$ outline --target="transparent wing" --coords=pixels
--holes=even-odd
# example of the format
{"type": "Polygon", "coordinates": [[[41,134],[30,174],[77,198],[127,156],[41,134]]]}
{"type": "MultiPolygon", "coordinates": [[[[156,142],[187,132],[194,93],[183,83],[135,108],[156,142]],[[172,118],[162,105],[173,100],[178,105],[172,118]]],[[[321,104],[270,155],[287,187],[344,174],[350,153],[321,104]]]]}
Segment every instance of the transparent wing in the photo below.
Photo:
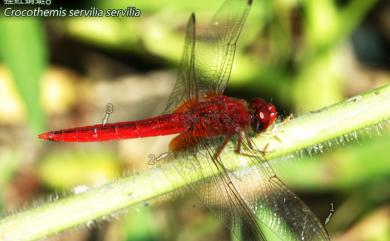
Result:
{"type": "Polygon", "coordinates": [[[186,38],[178,76],[173,91],[170,96],[164,113],[169,113],[175,110],[179,105],[188,100],[192,101],[195,103],[202,100],[209,93],[221,94],[224,90],[229,80],[231,70],[238,38],[245,21],[251,5],[252,0],[226,0],[211,21],[202,34],[196,37],[195,22],[195,16],[192,14],[186,28],[186,38]]]}
{"type": "Polygon", "coordinates": [[[186,31],[186,37],[184,45],[184,48],[180,65],[177,79],[174,87],[172,92],[170,96],[164,113],[170,113],[174,111],[178,106],[186,100],[190,100],[192,97],[196,96],[197,88],[194,75],[195,67],[195,20],[195,16],[196,15],[192,14],[187,24],[186,31]]]}
{"type": "MultiPolygon", "coordinates": [[[[239,232],[235,229],[231,230],[234,236],[246,235],[244,240],[309,240],[318,241],[329,240],[327,233],[320,222],[305,204],[278,179],[273,170],[260,152],[249,148],[247,142],[242,138],[242,147],[245,151],[245,155],[236,156],[228,153],[234,150],[224,150],[218,158],[213,157],[221,143],[220,139],[200,140],[199,150],[191,150],[187,155],[187,161],[174,164],[177,171],[188,183],[193,183],[193,178],[203,180],[195,184],[191,184],[190,188],[196,193],[206,207],[229,228],[242,224],[243,231],[239,232]]],[[[192,136],[203,136],[199,133],[206,130],[200,130],[192,136]]]]}
{"type": "Polygon", "coordinates": [[[261,227],[258,226],[252,211],[248,209],[249,205],[240,195],[239,191],[235,187],[233,178],[235,178],[233,173],[229,173],[221,164],[220,160],[211,157],[219,144],[221,144],[221,140],[217,139],[211,140],[204,140],[197,146],[197,150],[191,150],[181,154],[186,156],[186,162],[174,163],[176,170],[186,182],[191,183],[188,187],[194,192],[209,211],[212,214],[220,220],[229,229],[236,226],[240,226],[243,230],[232,229],[232,235],[239,237],[242,233],[246,235],[244,240],[251,241],[261,241],[266,240],[261,231],[261,227]],[[194,180],[202,180],[198,182],[194,182],[194,180]],[[242,222],[248,225],[241,225],[242,222]]]}
{"type": "Polygon", "coordinates": [[[195,52],[195,75],[199,90],[199,97],[201,97],[205,94],[210,93],[222,94],[229,80],[236,48],[236,44],[250,8],[252,0],[226,0],[217,12],[203,33],[198,37],[195,52]]]}
{"type": "MultiPolygon", "coordinates": [[[[329,240],[329,236],[322,224],[318,219],[300,198],[293,193],[275,174],[272,168],[259,151],[253,148],[249,148],[246,142],[242,140],[246,156],[245,163],[251,167],[243,170],[245,171],[236,172],[236,176],[240,179],[242,176],[242,180],[248,180],[248,182],[238,181],[234,183],[244,199],[249,200],[250,209],[255,213],[261,227],[265,227],[271,231],[282,240],[309,240],[318,241],[329,240]]],[[[230,160],[232,155],[226,155],[223,160],[226,165],[231,162],[237,162],[237,158],[230,160]]]]}

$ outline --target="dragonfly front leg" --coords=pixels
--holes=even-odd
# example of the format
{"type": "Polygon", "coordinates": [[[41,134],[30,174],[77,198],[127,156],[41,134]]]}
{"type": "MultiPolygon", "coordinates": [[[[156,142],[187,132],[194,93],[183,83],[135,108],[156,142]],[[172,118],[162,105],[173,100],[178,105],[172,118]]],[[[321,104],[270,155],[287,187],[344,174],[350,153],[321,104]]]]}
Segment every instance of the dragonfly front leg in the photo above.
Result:
{"type": "MultiPolygon", "coordinates": [[[[280,126],[285,124],[292,120],[294,118],[293,114],[291,114],[288,116],[280,123],[273,125],[271,131],[270,129],[269,133],[260,133],[260,135],[267,136],[268,136],[275,139],[279,142],[283,142],[282,138],[276,133],[280,127],[280,126]]],[[[269,146],[269,144],[268,144],[263,148],[264,152],[273,152],[271,151],[266,151],[266,150],[269,146]]],[[[281,133],[284,131],[278,131],[281,133]]]]}
{"type": "Polygon", "coordinates": [[[263,156],[267,153],[273,151],[268,151],[269,143],[265,145],[264,149],[262,150],[257,149],[255,144],[252,141],[249,135],[249,132],[247,128],[243,133],[245,137],[245,147],[250,150],[249,153],[242,152],[241,149],[242,143],[244,143],[244,141],[241,133],[238,133],[237,149],[236,150],[237,153],[246,156],[250,156],[254,157],[255,156],[253,153],[253,152],[258,153],[263,156]]]}

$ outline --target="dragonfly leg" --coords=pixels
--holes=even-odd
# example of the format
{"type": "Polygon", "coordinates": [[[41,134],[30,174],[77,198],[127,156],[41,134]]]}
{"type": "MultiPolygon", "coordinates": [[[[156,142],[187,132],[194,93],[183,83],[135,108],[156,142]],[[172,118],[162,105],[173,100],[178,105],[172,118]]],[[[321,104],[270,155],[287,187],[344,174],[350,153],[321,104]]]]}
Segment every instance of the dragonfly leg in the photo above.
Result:
{"type": "Polygon", "coordinates": [[[219,156],[225,147],[228,142],[231,138],[231,135],[229,135],[225,137],[223,142],[218,148],[214,154],[214,158],[217,159],[218,159],[219,156]]]}
{"type": "Polygon", "coordinates": [[[270,145],[270,143],[268,143],[264,146],[263,150],[260,151],[264,154],[270,152],[272,152],[272,150],[270,151],[268,151],[268,149],[270,145]]]}
{"type": "Polygon", "coordinates": [[[241,153],[241,147],[242,141],[240,133],[239,135],[238,133],[239,137],[237,143],[236,149],[235,152],[239,154],[241,153]]]}
{"type": "MultiPolygon", "coordinates": [[[[242,135],[241,133],[237,133],[238,137],[238,139],[236,149],[236,153],[241,154],[241,147],[243,142],[242,135]]],[[[251,139],[250,139],[248,130],[245,130],[244,133],[246,140],[247,146],[248,144],[249,149],[253,149],[253,146],[251,142],[251,139]]]]}
{"type": "Polygon", "coordinates": [[[256,148],[249,135],[249,131],[245,129],[244,133],[246,141],[247,148],[252,150],[247,153],[241,151],[241,146],[243,142],[242,136],[241,134],[237,134],[239,135],[239,139],[237,145],[237,153],[241,154],[245,156],[256,156],[253,154],[248,154],[251,152],[259,153],[259,154],[263,156],[268,153],[274,151],[272,150],[268,150],[268,149],[270,145],[268,142],[263,149],[264,150],[260,150],[256,148]]]}
{"type": "Polygon", "coordinates": [[[269,149],[270,145],[270,143],[268,143],[266,144],[265,145],[262,150],[254,150],[256,151],[260,153],[262,154],[260,155],[266,155],[267,153],[271,153],[275,150],[269,149]]]}
{"type": "Polygon", "coordinates": [[[246,140],[248,144],[248,146],[250,149],[254,149],[253,146],[252,142],[249,135],[249,130],[247,129],[246,128],[244,132],[246,140]]]}
{"type": "Polygon", "coordinates": [[[293,119],[294,117],[293,113],[290,113],[283,121],[283,123],[286,123],[293,119]]]}
{"type": "Polygon", "coordinates": [[[282,139],[277,135],[279,134],[273,133],[262,133],[258,135],[267,136],[268,136],[275,139],[279,142],[281,143],[283,142],[282,139]]]}
{"type": "MultiPolygon", "coordinates": [[[[270,133],[262,133],[259,135],[270,136],[272,138],[276,139],[277,141],[281,143],[283,142],[282,138],[280,138],[276,132],[280,125],[283,125],[287,123],[293,119],[294,118],[293,114],[291,114],[285,118],[280,124],[276,124],[272,126],[272,130],[271,128],[270,133]]],[[[281,130],[280,132],[282,132],[281,130]]]]}
{"type": "MultiPolygon", "coordinates": [[[[224,166],[220,161],[218,158],[220,154],[228,142],[231,138],[231,135],[225,137],[223,142],[217,150],[214,155],[214,159],[217,164],[221,167],[223,171],[230,174],[236,179],[239,181],[242,181],[234,172],[225,167],[224,166]]],[[[237,150],[236,150],[239,154],[240,152],[240,148],[242,140],[241,141],[241,136],[239,136],[239,140],[237,150]]],[[[228,185],[232,185],[232,183],[230,179],[228,182],[228,185]]]]}

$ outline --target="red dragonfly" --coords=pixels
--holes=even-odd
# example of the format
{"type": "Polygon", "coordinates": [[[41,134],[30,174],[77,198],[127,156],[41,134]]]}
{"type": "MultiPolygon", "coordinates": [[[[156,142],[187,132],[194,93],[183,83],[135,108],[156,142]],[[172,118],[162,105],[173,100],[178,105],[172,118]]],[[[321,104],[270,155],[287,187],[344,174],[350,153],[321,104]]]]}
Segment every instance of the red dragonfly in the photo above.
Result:
{"type": "MultiPolygon", "coordinates": [[[[202,34],[196,34],[195,15],[192,14],[187,25],[185,44],[177,81],[168,101],[165,114],[142,120],[86,126],[47,132],[39,135],[39,138],[52,141],[75,142],[86,142],[105,141],[175,134],[179,134],[169,144],[170,151],[182,153],[195,147],[202,147],[208,154],[207,160],[214,173],[211,178],[205,179],[213,191],[201,191],[194,186],[203,202],[210,207],[216,198],[223,199],[229,208],[228,212],[211,211],[223,220],[233,220],[229,225],[241,225],[245,232],[238,233],[232,229],[234,236],[244,235],[245,240],[267,240],[266,230],[271,230],[281,240],[329,240],[327,233],[319,221],[305,204],[278,179],[260,151],[251,143],[250,132],[261,133],[274,123],[277,113],[275,106],[260,98],[255,99],[248,104],[243,100],[224,96],[223,92],[229,80],[237,42],[251,5],[252,0],[226,0],[202,34]],[[235,137],[236,141],[236,149],[239,153],[243,147],[252,165],[251,171],[243,173],[252,181],[245,183],[226,167],[227,160],[221,158],[225,145],[235,137]],[[247,189],[250,184],[260,186],[263,195],[257,195],[247,189]]],[[[178,166],[177,170],[186,178],[184,166],[178,166]]],[[[187,158],[193,161],[191,165],[199,166],[195,158],[187,158]]],[[[198,171],[202,172],[201,166],[198,171]]]]}

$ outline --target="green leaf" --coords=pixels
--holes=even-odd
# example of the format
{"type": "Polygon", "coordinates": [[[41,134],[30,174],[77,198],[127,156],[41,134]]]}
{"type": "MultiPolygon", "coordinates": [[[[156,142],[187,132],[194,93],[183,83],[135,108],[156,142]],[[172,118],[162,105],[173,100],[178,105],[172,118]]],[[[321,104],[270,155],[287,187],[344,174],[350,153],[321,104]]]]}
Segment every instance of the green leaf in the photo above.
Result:
{"type": "Polygon", "coordinates": [[[0,20],[0,55],[1,59],[10,70],[18,90],[26,107],[27,113],[28,121],[33,130],[38,133],[43,130],[44,122],[44,115],[40,103],[40,83],[44,71],[47,65],[47,52],[42,23],[39,18],[10,18],[2,17],[0,20]]]}

